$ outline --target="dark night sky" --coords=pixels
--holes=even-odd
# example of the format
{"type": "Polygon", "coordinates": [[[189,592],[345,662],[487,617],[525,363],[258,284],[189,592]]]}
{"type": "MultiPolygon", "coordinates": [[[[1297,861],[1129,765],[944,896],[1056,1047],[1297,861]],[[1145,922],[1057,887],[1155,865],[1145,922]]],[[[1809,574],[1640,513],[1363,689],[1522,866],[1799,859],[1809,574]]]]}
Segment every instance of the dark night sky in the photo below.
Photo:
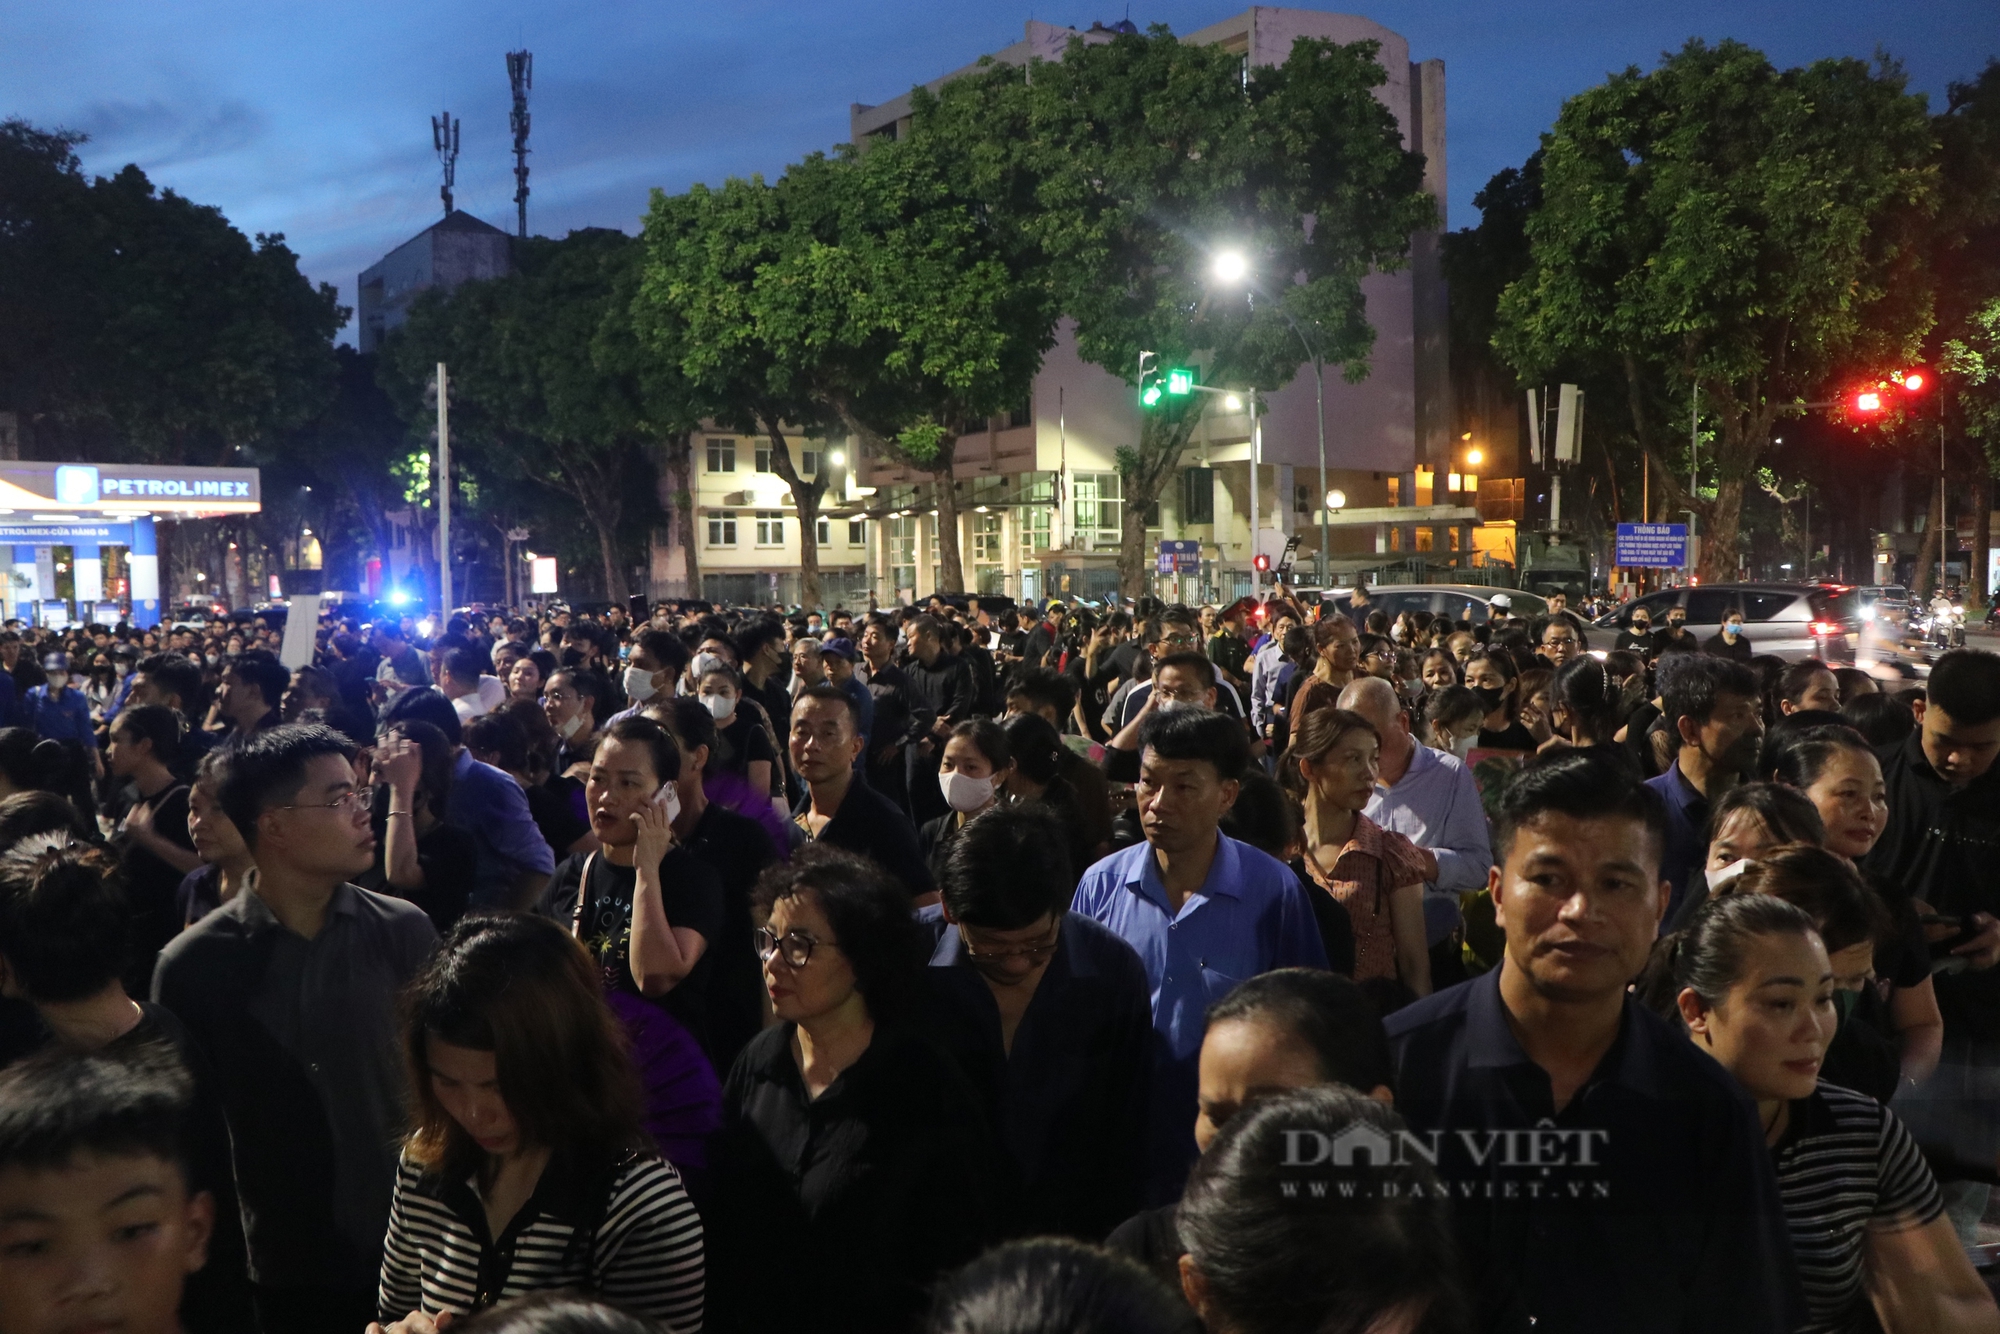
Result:
{"type": "MultiPolygon", "coordinates": [[[[440,207],[427,117],[446,106],[464,121],[458,205],[511,231],[513,206],[504,51],[525,44],[536,53],[530,227],[546,235],[589,224],[635,229],[650,191],[756,172],[774,175],[802,154],[846,139],[849,102],[879,102],[1019,38],[1026,18],[1084,26],[1125,16],[1124,0],[1093,6],[1035,0],[1017,11],[959,0],[878,0],[842,5],[781,0],[704,6],[609,2],[345,0],[316,5],[209,0],[115,0],[61,6],[43,0],[0,0],[0,113],[89,132],[84,164],[99,173],[136,161],[159,183],[219,207],[245,232],[283,231],[314,279],[335,282],[351,305],[356,272],[436,218],[440,207]]],[[[1408,37],[1413,58],[1447,61],[1450,223],[1476,223],[1471,197],[1494,171],[1524,159],[1568,95],[1631,63],[1646,66],[1690,37],[1743,39],[1786,66],[1834,55],[1892,54],[1937,107],[1950,80],[1969,78],[2000,46],[1997,0],[1691,0],[1676,4],[1594,4],[1576,0],[1383,0],[1361,12],[1408,37]]],[[[1185,33],[1241,11],[1232,0],[1138,0],[1129,16],[1185,33]]]]}

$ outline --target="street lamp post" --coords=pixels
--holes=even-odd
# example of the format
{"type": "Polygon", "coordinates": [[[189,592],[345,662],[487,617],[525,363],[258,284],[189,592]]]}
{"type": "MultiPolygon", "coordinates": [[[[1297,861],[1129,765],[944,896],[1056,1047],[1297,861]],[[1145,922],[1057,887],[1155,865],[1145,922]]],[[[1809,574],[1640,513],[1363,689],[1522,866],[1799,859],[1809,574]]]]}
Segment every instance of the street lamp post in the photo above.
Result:
{"type": "MultiPolygon", "coordinates": [[[[1316,346],[1281,301],[1274,301],[1275,306],[1298,337],[1313,365],[1316,393],[1317,455],[1319,478],[1319,493],[1323,498],[1328,491],[1324,407],[1323,361],[1316,346]]],[[[1214,264],[1215,277],[1226,283],[1242,282],[1251,294],[1262,293],[1270,297],[1251,275],[1248,260],[1241,252],[1230,250],[1218,254],[1214,264]]],[[[1319,507],[1319,539],[1316,563],[1319,584],[1323,589],[1328,584],[1329,528],[1327,508],[1323,505],[1319,507]]]]}

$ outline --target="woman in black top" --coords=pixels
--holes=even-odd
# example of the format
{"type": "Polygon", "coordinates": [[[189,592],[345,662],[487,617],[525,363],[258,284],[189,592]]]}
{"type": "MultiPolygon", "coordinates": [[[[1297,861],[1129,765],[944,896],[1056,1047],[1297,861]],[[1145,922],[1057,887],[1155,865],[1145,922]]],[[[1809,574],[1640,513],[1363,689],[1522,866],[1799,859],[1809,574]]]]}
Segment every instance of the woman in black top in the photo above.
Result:
{"type": "Polygon", "coordinates": [[[669,827],[678,813],[679,747],[651,718],[620,719],[603,733],[585,789],[594,832],[602,844],[602,852],[567,858],[556,870],[551,887],[552,905],[602,966],[606,988],[641,999],[677,1018],[699,1042],[705,1040],[706,989],[712,968],[706,952],[721,930],[723,891],[714,871],[679,846],[669,827]]]}
{"type": "Polygon", "coordinates": [[[1531,732],[1519,722],[1518,669],[1512,657],[1504,649],[1480,648],[1473,651],[1464,663],[1464,684],[1478,694],[1488,710],[1475,744],[1482,749],[1534,752],[1538,744],[1531,732]]]}
{"type": "Polygon", "coordinates": [[[716,1147],[714,1204],[709,1211],[711,1332],[789,1328],[794,1315],[778,1308],[771,1257],[784,1257],[784,1290],[812,1295],[811,1327],[820,1334],[910,1329],[925,1306],[927,1288],[942,1272],[971,1258],[998,1234],[1000,1152],[976,1091],[952,1060],[917,1029],[913,1015],[928,951],[905,894],[865,859],[816,843],[765,874],[757,897],[769,920],[758,936],[767,990],[779,1023],[762,1031],[733,1066],[725,1092],[724,1126],[716,1147]]]}
{"type": "Polygon", "coordinates": [[[1000,726],[988,718],[978,718],[957,724],[946,742],[939,767],[939,784],[950,810],[919,827],[919,847],[935,881],[939,876],[961,829],[972,819],[997,806],[1012,768],[1008,744],[1000,726]]]}

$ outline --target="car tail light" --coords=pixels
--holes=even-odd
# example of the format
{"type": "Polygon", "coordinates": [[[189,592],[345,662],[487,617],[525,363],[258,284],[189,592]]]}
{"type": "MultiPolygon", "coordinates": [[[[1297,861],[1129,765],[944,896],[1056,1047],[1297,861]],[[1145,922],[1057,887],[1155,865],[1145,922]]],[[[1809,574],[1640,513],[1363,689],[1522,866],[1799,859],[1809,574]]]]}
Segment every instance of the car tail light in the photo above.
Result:
{"type": "Polygon", "coordinates": [[[1841,627],[1835,623],[1823,621],[1814,621],[1811,625],[1811,632],[1817,636],[1832,636],[1842,633],[1841,627]]]}

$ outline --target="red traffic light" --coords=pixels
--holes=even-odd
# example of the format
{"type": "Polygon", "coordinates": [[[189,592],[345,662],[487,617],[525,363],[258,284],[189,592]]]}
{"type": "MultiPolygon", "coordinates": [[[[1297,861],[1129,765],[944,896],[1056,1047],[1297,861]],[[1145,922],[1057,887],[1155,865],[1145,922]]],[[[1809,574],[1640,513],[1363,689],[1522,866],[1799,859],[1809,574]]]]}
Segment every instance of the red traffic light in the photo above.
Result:
{"type": "Polygon", "coordinates": [[[1908,391],[1914,392],[1922,389],[1926,382],[1924,375],[1919,372],[1910,372],[1902,379],[1903,387],[1908,391]]]}
{"type": "Polygon", "coordinates": [[[1260,572],[1268,571],[1271,567],[1271,559],[1268,554],[1260,553],[1253,558],[1254,568],[1260,572]]]}

